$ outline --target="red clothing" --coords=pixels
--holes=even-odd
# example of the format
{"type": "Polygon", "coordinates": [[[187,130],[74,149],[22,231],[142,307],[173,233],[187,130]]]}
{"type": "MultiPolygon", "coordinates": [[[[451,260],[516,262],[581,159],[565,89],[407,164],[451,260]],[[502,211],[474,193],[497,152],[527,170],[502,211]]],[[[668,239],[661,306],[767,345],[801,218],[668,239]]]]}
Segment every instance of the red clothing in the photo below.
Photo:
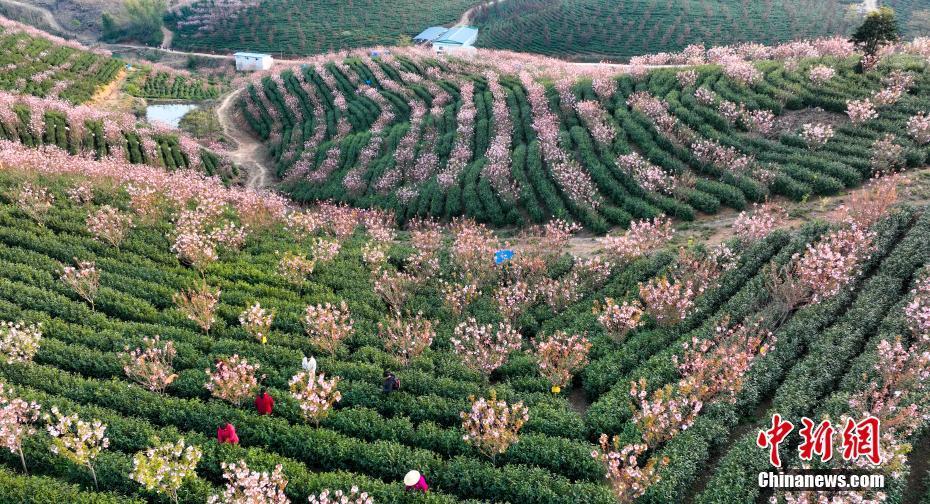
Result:
{"type": "Polygon", "coordinates": [[[274,399],[267,392],[262,395],[257,396],[254,402],[256,409],[260,415],[267,415],[271,413],[274,405],[274,399]]]}
{"type": "Polygon", "coordinates": [[[412,490],[420,491],[426,493],[429,488],[424,478],[421,474],[419,481],[414,485],[405,487],[407,491],[412,490]]]}
{"type": "Polygon", "coordinates": [[[232,424],[227,423],[226,425],[217,429],[217,439],[219,443],[239,444],[239,440],[234,427],[232,424]]]}

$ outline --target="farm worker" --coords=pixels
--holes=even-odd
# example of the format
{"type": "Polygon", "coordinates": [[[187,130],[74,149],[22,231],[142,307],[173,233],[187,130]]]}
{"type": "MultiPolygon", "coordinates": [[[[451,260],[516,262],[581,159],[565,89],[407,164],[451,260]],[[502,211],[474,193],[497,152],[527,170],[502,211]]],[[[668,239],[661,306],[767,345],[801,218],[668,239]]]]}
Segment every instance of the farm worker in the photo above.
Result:
{"type": "Polygon", "coordinates": [[[260,415],[267,415],[271,413],[274,405],[274,398],[267,393],[266,389],[262,388],[260,392],[257,396],[254,401],[256,409],[260,415]]]}
{"type": "Polygon", "coordinates": [[[234,427],[231,423],[227,422],[223,422],[217,430],[217,439],[219,443],[239,444],[239,440],[234,427]]]}
{"type": "Polygon", "coordinates": [[[304,355],[302,362],[302,369],[306,372],[312,376],[315,376],[317,365],[315,358],[312,355],[309,359],[304,355]]]}
{"type": "Polygon", "coordinates": [[[384,371],[384,379],[382,392],[388,394],[400,389],[400,382],[398,378],[393,373],[389,371],[384,371]]]}
{"type": "Polygon", "coordinates": [[[404,476],[405,491],[419,491],[425,493],[428,491],[428,486],[423,476],[417,470],[411,470],[404,476]]]}

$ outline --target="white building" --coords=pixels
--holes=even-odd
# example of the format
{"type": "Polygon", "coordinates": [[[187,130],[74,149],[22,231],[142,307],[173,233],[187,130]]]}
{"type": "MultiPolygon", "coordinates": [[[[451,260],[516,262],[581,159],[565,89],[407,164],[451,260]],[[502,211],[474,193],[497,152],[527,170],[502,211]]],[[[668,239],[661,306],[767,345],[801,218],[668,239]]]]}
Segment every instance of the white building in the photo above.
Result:
{"type": "Polygon", "coordinates": [[[474,50],[474,43],[476,42],[478,34],[478,29],[468,26],[457,26],[452,28],[436,27],[432,27],[428,28],[414,38],[414,43],[423,44],[429,43],[435,51],[441,53],[474,50]]]}
{"type": "Polygon", "coordinates": [[[270,69],[273,65],[273,59],[271,55],[258,53],[244,52],[238,52],[234,54],[237,71],[257,71],[270,69]]]}

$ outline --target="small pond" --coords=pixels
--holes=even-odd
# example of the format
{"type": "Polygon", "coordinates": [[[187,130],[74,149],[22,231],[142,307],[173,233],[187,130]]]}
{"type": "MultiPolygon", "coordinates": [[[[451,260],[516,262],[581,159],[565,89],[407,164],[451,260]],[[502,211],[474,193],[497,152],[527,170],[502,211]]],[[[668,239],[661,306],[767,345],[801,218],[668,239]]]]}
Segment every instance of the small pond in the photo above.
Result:
{"type": "Polygon", "coordinates": [[[166,124],[174,128],[177,128],[182,117],[191,110],[198,108],[198,105],[190,103],[159,103],[148,105],[146,109],[146,119],[150,122],[158,121],[166,124]]]}

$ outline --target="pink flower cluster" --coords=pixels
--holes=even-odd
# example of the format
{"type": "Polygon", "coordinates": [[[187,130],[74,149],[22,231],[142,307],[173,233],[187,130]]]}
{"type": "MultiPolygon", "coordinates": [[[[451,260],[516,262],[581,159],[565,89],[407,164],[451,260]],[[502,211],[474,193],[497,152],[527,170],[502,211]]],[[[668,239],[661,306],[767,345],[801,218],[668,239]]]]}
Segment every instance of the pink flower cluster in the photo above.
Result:
{"type": "Polygon", "coordinates": [[[114,247],[119,247],[132,224],[132,217],[108,205],[104,205],[96,212],[88,216],[87,221],[88,232],[97,239],[105,242],[114,247]]]}
{"type": "Polygon", "coordinates": [[[125,349],[126,353],[121,354],[124,372],[129,379],[152,392],[163,392],[178,376],[174,371],[172,363],[176,353],[173,342],[167,341],[162,344],[158,335],[153,338],[143,337],[143,346],[130,351],[128,345],[125,349]]]}
{"type": "Polygon", "coordinates": [[[726,57],[722,62],[724,75],[738,84],[744,86],[754,84],[762,79],[762,73],[757,69],[753,63],[734,57],[726,57]]]}
{"type": "Polygon", "coordinates": [[[522,342],[521,335],[507,322],[499,323],[496,328],[493,324],[479,324],[474,318],[470,317],[456,326],[453,336],[450,340],[454,351],[462,360],[466,366],[487,376],[506,362],[511,352],[519,350],[522,342]]]}
{"type": "Polygon", "coordinates": [[[835,69],[824,65],[817,65],[809,69],[809,78],[811,82],[817,85],[823,85],[832,79],[836,73],[835,69]]]}
{"type": "Polygon", "coordinates": [[[633,502],[644,494],[648,488],[660,480],[657,470],[668,463],[667,459],[659,460],[652,458],[643,466],[639,466],[639,458],[648,450],[648,446],[642,443],[625,445],[621,448],[619,437],[615,436],[611,442],[606,434],[600,434],[600,450],[592,450],[591,456],[605,466],[607,479],[618,502],[624,503],[633,502]]]}
{"type": "Polygon", "coordinates": [[[925,342],[930,342],[930,275],[920,280],[911,292],[912,300],[905,306],[905,314],[909,328],[917,338],[925,342]]]}
{"type": "Polygon", "coordinates": [[[715,166],[719,168],[737,174],[743,174],[749,172],[753,167],[755,161],[750,155],[744,155],[733,147],[725,147],[713,140],[706,139],[698,141],[691,145],[691,149],[693,154],[698,161],[705,164],[715,166]]]}
{"type": "Polygon", "coordinates": [[[834,215],[834,220],[859,229],[867,229],[880,219],[888,215],[890,209],[898,201],[898,188],[900,180],[898,175],[879,175],[870,180],[862,189],[851,194],[843,205],[838,208],[834,215]]]}
{"type": "Polygon", "coordinates": [[[818,123],[807,123],[802,126],[801,137],[811,150],[815,150],[821,148],[830,140],[834,137],[834,130],[832,126],[828,124],[818,123]]]}
{"type": "Polygon", "coordinates": [[[837,294],[854,280],[858,274],[858,265],[872,253],[874,233],[857,227],[853,227],[832,232],[815,244],[808,244],[804,254],[796,253],[792,258],[793,276],[799,280],[801,285],[807,291],[811,303],[818,303],[837,294]]]}
{"type": "Polygon", "coordinates": [[[313,422],[318,426],[320,421],[326,417],[334,404],[342,399],[341,393],[336,389],[341,378],[337,376],[327,380],[324,373],[315,374],[302,371],[291,378],[289,385],[291,394],[298,404],[305,419],[313,422]]]}
{"type": "Polygon", "coordinates": [[[11,452],[19,455],[25,472],[27,473],[22,447],[23,440],[36,434],[35,423],[39,420],[41,407],[38,403],[24,400],[15,396],[12,390],[0,382],[0,445],[11,452]]]}
{"type": "Polygon", "coordinates": [[[42,335],[40,324],[27,325],[23,322],[1,321],[0,326],[0,356],[8,365],[17,362],[30,362],[39,350],[42,335]]]}
{"type": "Polygon", "coordinates": [[[215,321],[215,312],[221,292],[220,288],[214,289],[208,286],[206,282],[202,281],[196,287],[188,289],[184,289],[174,295],[173,300],[179,310],[190,320],[196,323],[205,333],[209,333],[209,331],[215,321]]]}
{"type": "Polygon", "coordinates": [[[569,384],[574,374],[585,366],[591,345],[585,336],[567,333],[563,331],[557,331],[545,339],[534,340],[533,345],[535,354],[541,374],[555,387],[561,388],[569,384]]]}
{"type": "Polygon", "coordinates": [[[61,281],[71,288],[74,292],[88,303],[94,308],[94,300],[98,291],[100,282],[100,273],[96,268],[94,261],[78,261],[75,257],[76,267],[68,266],[64,267],[60,277],[61,281]]]}
{"type": "Polygon", "coordinates": [[[775,229],[781,226],[787,215],[785,208],[775,203],[767,203],[762,205],[754,204],[752,213],[743,211],[738,215],[733,225],[734,232],[739,239],[746,243],[763,239],[775,229]]]}
{"type": "Polygon", "coordinates": [[[45,187],[39,187],[27,182],[23,184],[16,195],[16,203],[18,208],[29,217],[41,224],[44,223],[46,217],[53,205],[54,197],[45,187]]]}
{"type": "Polygon", "coordinates": [[[591,100],[583,100],[575,103],[575,109],[581,119],[597,143],[604,147],[609,149],[612,144],[616,134],[609,120],[607,112],[600,106],[599,102],[591,100]]]}
{"type": "Polygon", "coordinates": [[[919,112],[909,119],[906,126],[908,134],[918,145],[925,145],[930,143],[930,114],[919,112]]]}
{"type": "Polygon", "coordinates": [[[239,315],[239,321],[244,330],[254,338],[264,345],[267,341],[267,337],[270,333],[271,326],[273,322],[275,314],[273,310],[267,310],[261,307],[260,303],[256,302],[239,315]]]}
{"type": "Polygon", "coordinates": [[[271,473],[250,470],[244,460],[232,463],[222,462],[223,476],[227,482],[223,493],[219,495],[213,495],[207,499],[207,504],[289,504],[290,500],[284,492],[288,482],[284,474],[282,465],[278,464],[271,473]]]}
{"type": "Polygon", "coordinates": [[[335,355],[341,343],[354,332],[354,328],[348,306],[343,300],[338,306],[328,303],[306,306],[304,320],[305,330],[313,344],[331,355],[335,355]]]}
{"type": "Polygon", "coordinates": [[[847,114],[853,124],[862,124],[879,116],[871,99],[866,98],[859,100],[851,100],[847,101],[847,114]]]}
{"type": "Polygon", "coordinates": [[[259,386],[256,374],[260,366],[259,364],[251,364],[246,359],[236,354],[226,358],[221,358],[216,361],[214,370],[207,369],[208,380],[204,387],[211,392],[213,396],[237,405],[250,398],[254,395],[259,386]]]}
{"type": "Polygon", "coordinates": [[[311,495],[308,500],[308,504],[374,504],[374,499],[366,492],[360,492],[359,487],[353,486],[347,494],[340,490],[332,491],[325,489],[319,494],[311,495]]]}
{"type": "Polygon", "coordinates": [[[462,419],[463,439],[466,443],[473,444],[481,453],[493,458],[497,455],[505,453],[511,445],[519,440],[518,434],[522,427],[529,419],[528,409],[520,402],[511,405],[504,401],[497,399],[496,394],[492,389],[489,399],[482,398],[474,399],[470,410],[459,414],[462,419]]]}
{"type": "Polygon", "coordinates": [[[677,182],[674,176],[665,172],[662,168],[651,163],[636,152],[618,157],[617,164],[620,168],[630,174],[643,189],[652,192],[657,192],[665,194],[673,194],[677,186],[677,182]]]}
{"type": "Polygon", "coordinates": [[[620,236],[609,236],[599,240],[610,256],[621,262],[629,262],[665,244],[670,241],[674,233],[671,220],[664,216],[660,216],[650,220],[642,220],[631,223],[630,228],[626,233],[620,236]]]}
{"type": "Polygon", "coordinates": [[[676,79],[682,88],[693,87],[697,83],[698,75],[697,71],[690,69],[686,70],[680,71],[676,73],[676,79]]]}
{"type": "Polygon", "coordinates": [[[620,305],[612,298],[609,297],[604,300],[604,307],[595,307],[595,312],[597,315],[597,321],[601,324],[611,337],[615,341],[619,343],[623,341],[628,333],[640,325],[641,320],[644,313],[641,305],[637,299],[631,302],[625,301],[620,305]]]}
{"type": "Polygon", "coordinates": [[[385,347],[390,352],[397,356],[405,365],[409,363],[411,359],[418,357],[425,349],[429,348],[435,337],[435,325],[433,321],[422,317],[420,312],[412,318],[404,319],[398,316],[393,317],[384,322],[378,322],[379,335],[383,338],[385,347]]]}
{"type": "Polygon", "coordinates": [[[893,172],[903,168],[906,162],[903,146],[896,143],[896,138],[893,134],[888,133],[874,142],[872,146],[872,151],[870,159],[870,165],[874,173],[879,174],[893,172]]]}

